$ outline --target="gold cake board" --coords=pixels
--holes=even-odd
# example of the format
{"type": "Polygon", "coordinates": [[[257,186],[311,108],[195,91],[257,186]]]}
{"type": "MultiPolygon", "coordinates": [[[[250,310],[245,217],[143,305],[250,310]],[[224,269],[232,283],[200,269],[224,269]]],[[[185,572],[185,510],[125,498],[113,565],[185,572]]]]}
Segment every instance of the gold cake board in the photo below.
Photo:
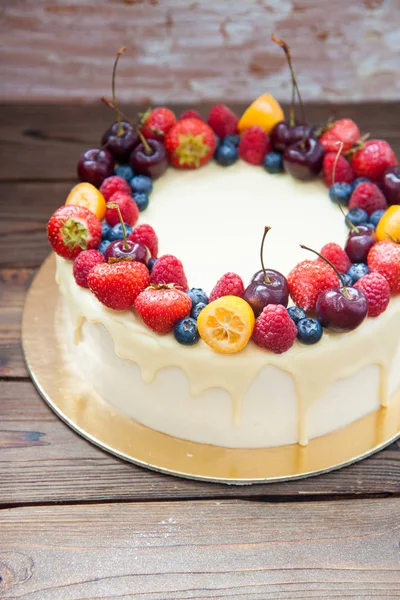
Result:
{"type": "Polygon", "coordinates": [[[117,411],[88,388],[84,382],[72,377],[64,344],[57,337],[56,331],[62,330],[62,313],[57,310],[60,298],[55,278],[55,260],[52,254],[43,264],[36,276],[28,293],[23,316],[22,335],[25,357],[30,374],[40,394],[56,414],[76,432],[102,449],[137,465],[167,474],[193,479],[231,484],[248,484],[290,480],[319,474],[348,465],[364,458],[385,447],[400,436],[400,393],[391,403],[390,407],[381,409],[334,433],[311,440],[307,447],[301,447],[297,444],[273,448],[231,449],[186,441],[149,429],[117,411]]]}

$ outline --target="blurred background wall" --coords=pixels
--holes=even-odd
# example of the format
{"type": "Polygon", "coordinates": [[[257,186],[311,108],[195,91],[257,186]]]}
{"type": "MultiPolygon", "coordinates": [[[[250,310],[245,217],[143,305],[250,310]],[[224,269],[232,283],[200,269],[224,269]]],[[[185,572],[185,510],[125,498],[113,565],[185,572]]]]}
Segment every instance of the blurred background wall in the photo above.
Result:
{"type": "Polygon", "coordinates": [[[97,101],[99,96],[110,93],[112,63],[116,52],[123,44],[128,49],[121,60],[118,75],[118,91],[120,99],[126,101],[189,103],[196,100],[247,101],[268,90],[282,100],[289,100],[290,91],[288,70],[282,52],[270,39],[273,31],[290,44],[300,85],[304,98],[313,100],[356,101],[360,99],[400,99],[400,0],[52,0],[0,0],[2,52],[0,70],[1,94],[3,99],[14,101],[97,101]]]}

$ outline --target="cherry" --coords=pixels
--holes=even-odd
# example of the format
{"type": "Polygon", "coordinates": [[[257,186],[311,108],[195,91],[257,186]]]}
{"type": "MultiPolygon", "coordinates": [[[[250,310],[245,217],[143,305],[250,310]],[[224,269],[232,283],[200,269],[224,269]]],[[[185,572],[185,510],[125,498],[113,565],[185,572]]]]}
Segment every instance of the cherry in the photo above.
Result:
{"type": "Polygon", "coordinates": [[[132,152],[129,159],[129,163],[135,172],[152,178],[153,180],[158,178],[164,173],[168,166],[167,153],[163,143],[155,139],[150,139],[146,140],[141,136],[142,141],[132,152]]]}
{"type": "Polygon", "coordinates": [[[140,262],[147,265],[151,257],[151,255],[148,249],[145,245],[127,239],[127,234],[126,229],[118,203],[114,202],[107,203],[107,208],[111,208],[117,210],[123,234],[123,239],[112,242],[106,248],[104,255],[107,262],[132,261],[140,262]]]}
{"type": "Polygon", "coordinates": [[[389,204],[400,204],[400,165],[388,167],[384,172],[382,178],[380,182],[380,186],[389,204]]]}
{"type": "Polygon", "coordinates": [[[283,162],[285,170],[297,179],[304,180],[310,180],[316,177],[321,172],[324,155],[324,149],[321,143],[313,137],[309,137],[298,141],[286,148],[283,154],[283,162]]]}
{"type": "Polygon", "coordinates": [[[272,269],[266,269],[263,260],[263,251],[265,238],[270,228],[271,227],[265,227],[261,245],[260,257],[261,257],[262,270],[258,271],[253,277],[249,285],[246,289],[243,298],[249,303],[253,310],[256,317],[260,315],[264,307],[270,304],[280,304],[286,307],[288,303],[289,295],[289,287],[286,278],[279,272],[272,269]]]}
{"type": "Polygon", "coordinates": [[[101,143],[108,149],[119,163],[125,163],[127,162],[132,151],[139,144],[139,137],[133,126],[128,121],[115,121],[105,132],[102,137],[101,143]]]}
{"type": "Polygon", "coordinates": [[[370,249],[377,240],[375,231],[366,225],[360,225],[352,228],[348,235],[348,238],[344,249],[352,263],[362,263],[366,262],[368,253],[370,249]]]}
{"type": "Polygon", "coordinates": [[[290,120],[283,120],[275,125],[270,134],[270,140],[272,148],[277,151],[282,152],[289,146],[302,139],[312,136],[314,129],[307,124],[296,121],[291,125],[290,120]]]}
{"type": "Polygon", "coordinates": [[[83,182],[88,182],[96,187],[100,187],[101,183],[108,177],[113,174],[115,162],[111,153],[106,149],[93,148],[86,151],[80,157],[77,167],[78,179],[83,182]]]}

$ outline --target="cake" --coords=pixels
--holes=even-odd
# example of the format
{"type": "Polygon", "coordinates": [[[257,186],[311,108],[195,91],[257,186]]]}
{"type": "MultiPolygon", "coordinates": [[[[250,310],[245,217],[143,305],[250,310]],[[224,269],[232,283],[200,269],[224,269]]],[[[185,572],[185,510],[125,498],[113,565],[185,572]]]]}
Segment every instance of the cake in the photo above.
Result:
{"type": "Polygon", "coordinates": [[[104,147],[85,152],[79,163],[80,182],[48,223],[49,240],[56,254],[56,273],[65,312],[65,334],[76,368],[103,400],[147,427],[178,438],[230,448],[272,447],[298,443],[305,446],[311,438],[328,435],[393,402],[400,386],[400,179],[396,159],[387,142],[363,139],[352,121],[343,118],[320,133],[284,120],[279,104],[267,94],[251,105],[240,120],[223,104],[212,108],[207,124],[191,111],[178,119],[166,108],[155,109],[146,115],[139,131],[119,118],[103,137],[104,147]],[[297,128],[297,139],[282,147],[283,128],[292,133],[297,128]],[[349,205],[345,219],[337,203],[349,205]],[[319,250],[318,259],[306,249],[319,250]],[[271,285],[279,291],[275,298],[271,285]]]}

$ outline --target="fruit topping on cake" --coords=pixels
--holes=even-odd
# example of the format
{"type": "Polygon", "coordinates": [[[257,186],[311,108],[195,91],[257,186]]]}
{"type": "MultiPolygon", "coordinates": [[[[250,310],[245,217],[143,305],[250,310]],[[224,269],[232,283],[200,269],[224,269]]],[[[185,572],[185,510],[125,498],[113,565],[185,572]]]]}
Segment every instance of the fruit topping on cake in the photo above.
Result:
{"type": "Polygon", "coordinates": [[[260,315],[256,320],[252,337],[253,341],[262,348],[278,354],[285,352],[291,348],[297,336],[297,328],[293,321],[290,317],[287,310],[284,306],[280,305],[269,304],[265,306],[260,315]]]}
{"type": "Polygon", "coordinates": [[[267,134],[258,126],[252,126],[244,131],[241,136],[239,146],[239,155],[241,159],[253,165],[261,166],[264,162],[265,156],[270,150],[270,143],[267,134]]]}
{"type": "Polygon", "coordinates": [[[158,238],[156,233],[152,226],[144,223],[137,226],[129,235],[128,239],[139,244],[146,246],[150,253],[152,259],[157,258],[158,254],[158,238]]]}
{"type": "Polygon", "coordinates": [[[351,160],[351,164],[356,177],[366,177],[375,182],[379,182],[387,168],[397,165],[397,159],[391,147],[385,140],[373,139],[361,143],[360,149],[356,149],[351,160]]]}
{"type": "Polygon", "coordinates": [[[124,261],[111,264],[107,263],[100,263],[95,265],[90,271],[88,277],[88,284],[91,291],[101,303],[110,308],[119,311],[129,310],[133,305],[137,297],[149,284],[149,273],[147,267],[143,264],[139,262],[130,262],[124,261]]]}
{"type": "Polygon", "coordinates": [[[236,134],[238,130],[238,118],[226,105],[218,104],[211,108],[208,118],[208,124],[217,136],[222,139],[228,136],[236,134]]]}
{"type": "Polygon", "coordinates": [[[67,205],[61,207],[53,214],[48,223],[47,229],[49,242],[54,251],[65,259],[73,260],[83,250],[97,248],[101,240],[101,224],[96,215],[84,206],[72,205],[67,205]]]}
{"type": "Polygon", "coordinates": [[[151,274],[151,283],[156,285],[169,284],[173,284],[177,287],[185,291],[189,288],[183,265],[181,261],[176,257],[172,255],[163,255],[158,259],[153,268],[151,274]]]}
{"type": "MultiPolygon", "coordinates": [[[[359,140],[361,136],[360,131],[357,125],[353,120],[346,118],[337,120],[330,124],[328,126],[323,132],[319,139],[327,154],[332,153],[336,154],[340,143],[343,143],[343,152],[346,152],[352,148],[359,140]]],[[[336,181],[344,181],[338,176],[336,181]]]]}
{"type": "Polygon", "coordinates": [[[372,272],[378,272],[386,278],[389,284],[392,294],[400,294],[400,245],[392,241],[388,240],[386,241],[380,241],[371,247],[367,259],[368,266],[372,272]]]}
{"type": "Polygon", "coordinates": [[[157,285],[151,284],[150,287],[140,293],[136,299],[135,304],[135,308],[143,321],[149,328],[159,334],[166,334],[172,331],[176,323],[189,315],[192,304],[188,295],[181,290],[176,288],[173,284],[165,284],[157,285]]]}
{"type": "Polygon", "coordinates": [[[192,119],[185,119],[177,122],[169,131],[166,137],[165,142],[171,164],[179,168],[188,169],[193,169],[198,168],[208,163],[212,157],[216,148],[216,142],[214,134],[210,126],[196,118],[192,119]]]}
{"type": "Polygon", "coordinates": [[[159,107],[145,113],[142,117],[140,126],[143,134],[147,139],[156,139],[163,142],[167,134],[176,122],[175,114],[169,108],[163,107],[159,107]]]}
{"type": "Polygon", "coordinates": [[[232,296],[243,297],[245,289],[242,278],[237,274],[232,272],[228,272],[221,277],[216,284],[212,290],[209,297],[209,301],[211,302],[221,297],[226,296],[232,296]]]}

